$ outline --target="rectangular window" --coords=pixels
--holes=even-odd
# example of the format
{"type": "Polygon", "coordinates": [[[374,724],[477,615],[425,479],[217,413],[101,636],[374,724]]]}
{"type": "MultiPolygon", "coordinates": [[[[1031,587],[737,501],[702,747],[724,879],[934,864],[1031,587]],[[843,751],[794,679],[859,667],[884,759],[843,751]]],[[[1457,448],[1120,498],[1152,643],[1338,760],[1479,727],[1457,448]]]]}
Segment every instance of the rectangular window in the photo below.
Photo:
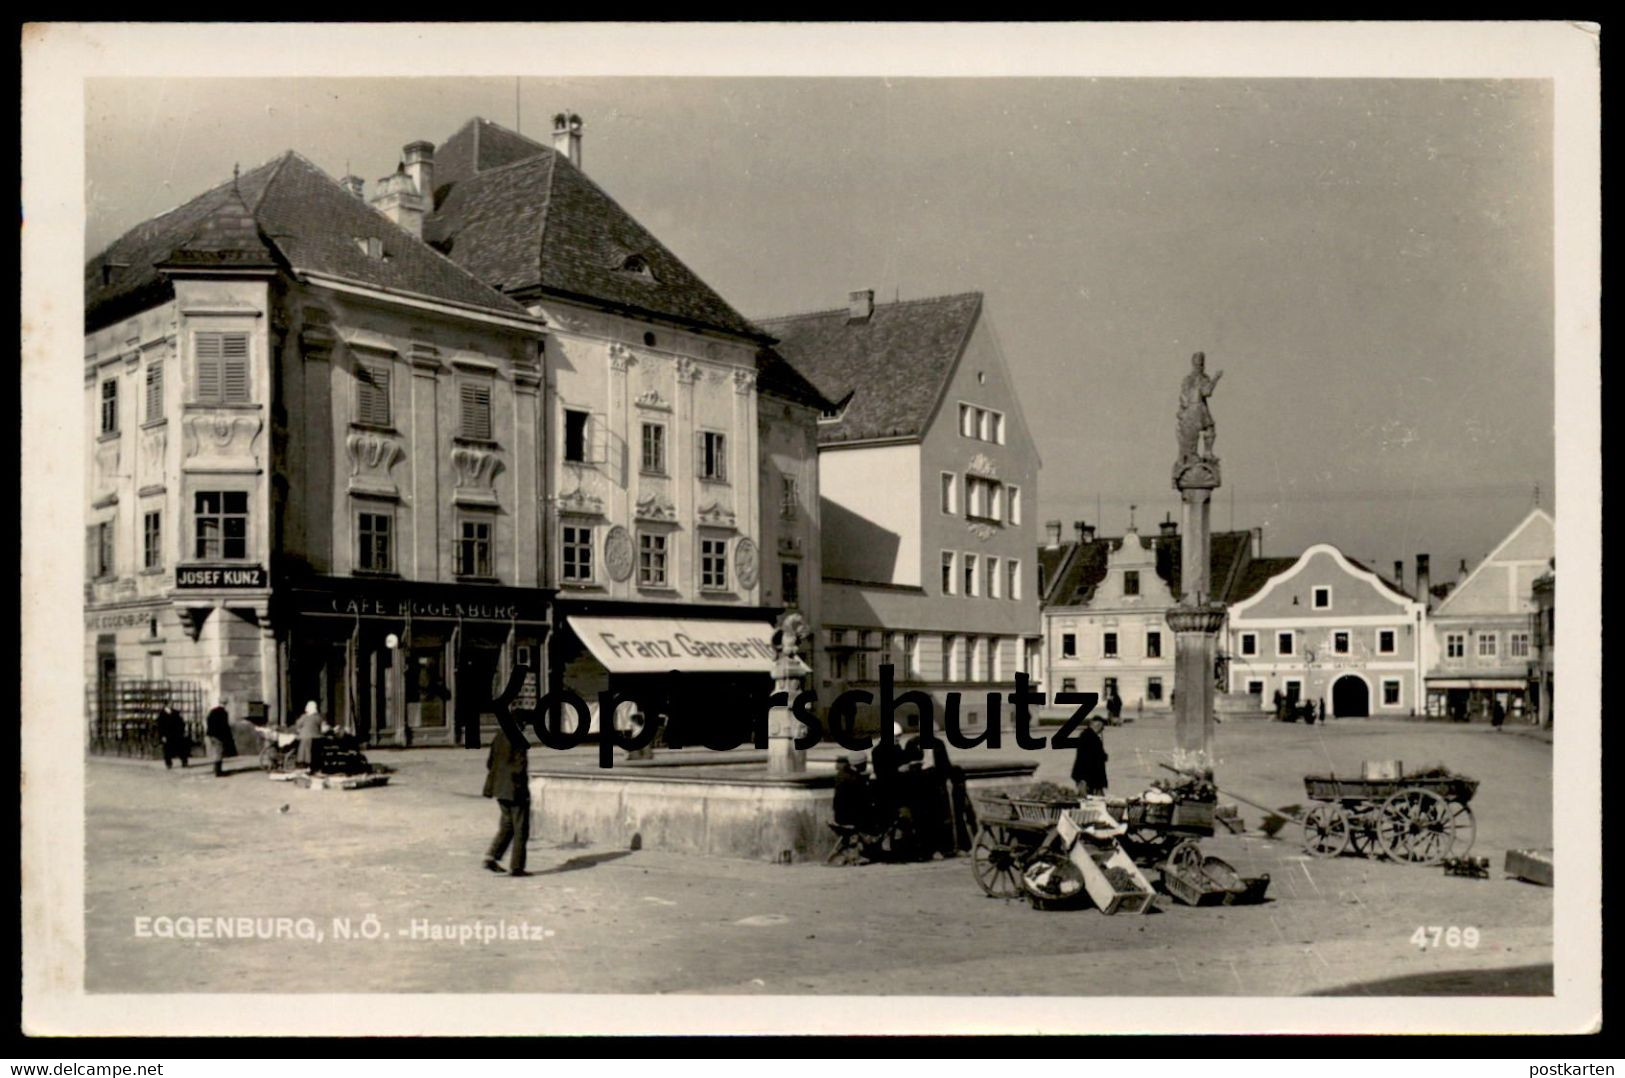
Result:
{"type": "Polygon", "coordinates": [[[1246,684],[1246,690],[1248,694],[1257,697],[1261,700],[1263,696],[1265,683],[1261,680],[1249,680],[1246,684]]]}
{"type": "Polygon", "coordinates": [[[562,562],[562,580],[579,583],[590,582],[593,578],[593,527],[589,525],[567,525],[563,525],[561,546],[562,562]]]}
{"type": "Polygon", "coordinates": [[[1401,702],[1401,681],[1396,678],[1382,680],[1382,701],[1385,706],[1398,706],[1401,702]]]}
{"type": "Polygon", "coordinates": [[[164,419],[164,365],[162,360],[154,360],[146,367],[145,382],[146,398],[145,402],[146,420],[149,423],[164,419]]]}
{"type": "Polygon", "coordinates": [[[1377,636],[1378,650],[1379,654],[1391,655],[1397,651],[1395,630],[1390,629],[1378,630],[1377,636]]]}
{"type": "Polygon", "coordinates": [[[996,599],[1001,598],[1001,586],[1002,580],[1000,572],[1000,559],[990,556],[985,559],[986,575],[986,593],[988,597],[996,599]]]}
{"type": "Polygon", "coordinates": [[[940,503],[942,513],[954,514],[958,513],[958,476],[954,473],[944,472],[940,474],[941,484],[941,493],[940,503]]]}
{"type": "Polygon", "coordinates": [[[782,562],[781,567],[781,588],[784,605],[788,607],[793,607],[799,605],[799,564],[794,562],[782,562]]]}
{"type": "Polygon", "coordinates": [[[392,518],[388,513],[362,512],[358,515],[357,532],[359,543],[357,567],[363,571],[387,572],[392,570],[391,532],[392,518]]]}
{"type": "Polygon", "coordinates": [[[944,635],[942,639],[942,660],[943,678],[947,681],[954,681],[961,680],[957,660],[957,637],[953,635],[944,635]]]}
{"type": "Polygon", "coordinates": [[[1334,654],[1343,655],[1349,654],[1350,648],[1350,634],[1346,631],[1337,631],[1333,633],[1332,642],[1332,649],[1334,654]]]}
{"type": "Polygon", "coordinates": [[[702,570],[701,585],[703,589],[716,590],[725,589],[728,585],[726,546],[726,539],[701,539],[702,570]]]}
{"type": "Polygon", "coordinates": [[[492,525],[490,521],[465,519],[460,522],[457,557],[457,575],[476,578],[490,578],[494,576],[492,554],[492,525]]]}
{"type": "Polygon", "coordinates": [[[1061,639],[1061,654],[1063,658],[1072,658],[1077,656],[1077,650],[1076,635],[1073,633],[1063,633],[1061,639]]]}
{"type": "Polygon", "coordinates": [[[1292,656],[1295,652],[1295,636],[1292,631],[1277,633],[1277,656],[1292,656]]]}
{"type": "Polygon", "coordinates": [[[143,567],[147,569],[156,569],[162,567],[161,528],[161,511],[153,511],[143,514],[143,567]]]}
{"type": "Polygon", "coordinates": [[[391,425],[390,368],[383,363],[358,363],[356,368],[357,422],[370,426],[387,427],[391,425]]]}
{"type": "Polygon", "coordinates": [[[978,410],[978,437],[983,441],[993,441],[992,434],[993,413],[983,410],[978,410]]]}
{"type": "Polygon", "coordinates": [[[967,662],[967,680],[976,681],[982,681],[986,679],[986,652],[988,640],[984,637],[977,636],[969,638],[969,642],[967,662]]]}
{"type": "Polygon", "coordinates": [[[1298,701],[1301,697],[1302,687],[1301,679],[1292,678],[1284,679],[1283,686],[1284,694],[1289,701],[1294,702],[1298,701]]]}
{"type": "Polygon", "coordinates": [[[966,516],[996,523],[1002,523],[1003,506],[1002,486],[994,481],[975,476],[966,476],[966,516]]]}
{"type": "Polygon", "coordinates": [[[701,478],[717,481],[727,481],[727,454],[726,435],[716,432],[703,432],[701,446],[701,478]]]}
{"type": "Polygon", "coordinates": [[[665,428],[663,424],[645,422],[641,426],[641,472],[660,475],[666,474],[666,459],[665,428]]]}
{"type": "Polygon", "coordinates": [[[1465,634],[1451,633],[1446,635],[1446,658],[1457,659],[1464,658],[1465,652],[1465,634]]]}
{"type": "Polygon", "coordinates": [[[196,363],[195,400],[200,403],[227,404],[249,403],[249,343],[247,333],[199,332],[194,335],[194,348],[196,363]]]}
{"type": "Polygon", "coordinates": [[[1116,677],[1107,677],[1103,679],[1102,692],[1101,696],[1103,700],[1108,699],[1117,693],[1118,682],[1116,677]]]}
{"type": "Polygon", "coordinates": [[[1004,416],[994,412],[992,420],[992,441],[1002,446],[1005,442],[1005,429],[1004,416]]]}
{"type": "Polygon", "coordinates": [[[1331,605],[1331,587],[1315,586],[1312,592],[1312,604],[1314,609],[1329,609],[1331,605]]]}
{"type": "Polygon", "coordinates": [[[1148,631],[1146,635],[1146,656],[1149,658],[1160,658],[1162,654],[1161,647],[1161,640],[1160,631],[1148,631]]]}
{"type": "Polygon", "coordinates": [[[459,433],[462,438],[489,442],[493,436],[491,397],[491,384],[487,381],[464,379],[459,384],[459,433]]]}
{"type": "Polygon", "coordinates": [[[664,534],[644,532],[639,535],[639,583],[644,586],[663,587],[668,585],[668,536],[664,534]]]}
{"type": "Polygon", "coordinates": [[[100,434],[113,434],[118,432],[118,382],[116,377],[101,381],[100,412],[100,434]]]}
{"type": "Polygon", "coordinates": [[[1478,646],[1477,654],[1481,658],[1494,658],[1497,653],[1498,638],[1497,634],[1479,634],[1477,638],[1478,646]]]}
{"type": "Polygon", "coordinates": [[[1163,698],[1163,681],[1161,677],[1154,676],[1148,678],[1146,690],[1146,699],[1151,702],[1160,702],[1163,698]]]}
{"type": "Polygon", "coordinates": [[[1530,648],[1531,634],[1522,632],[1509,633],[1509,646],[1508,653],[1510,657],[1519,658],[1527,658],[1530,654],[1530,648]]]}
{"type": "Polygon", "coordinates": [[[96,579],[111,575],[114,570],[113,555],[113,524],[109,522],[101,522],[87,528],[87,572],[91,578],[96,579]]]}
{"type": "Polygon", "coordinates": [[[977,436],[977,429],[975,409],[966,404],[960,404],[960,432],[962,436],[973,438],[977,436]]]}
{"type": "Polygon", "coordinates": [[[1118,634],[1115,632],[1105,632],[1103,635],[1103,657],[1113,658],[1118,656],[1118,634]]]}
{"type": "Polygon", "coordinates": [[[799,511],[799,495],[797,479],[792,476],[781,474],[781,517],[788,520],[795,520],[799,511]]]}
{"type": "Polygon", "coordinates": [[[1253,656],[1258,653],[1257,644],[1257,634],[1252,632],[1242,632],[1239,637],[1240,645],[1240,654],[1244,656],[1253,656]]]}
{"type": "Polygon", "coordinates": [[[1001,484],[989,484],[989,490],[987,508],[989,518],[998,521],[1002,521],[1004,516],[1003,495],[1003,488],[1001,484]]]}
{"type": "Polygon", "coordinates": [[[247,534],[248,494],[240,491],[196,492],[194,501],[195,523],[195,557],[200,560],[243,560],[248,555],[246,538],[247,534]]]}
{"type": "Polygon", "coordinates": [[[955,570],[955,564],[956,556],[954,552],[944,550],[941,555],[941,588],[944,595],[956,595],[955,586],[956,577],[955,570]]]}
{"type": "Polygon", "coordinates": [[[1138,596],[1140,592],[1140,573],[1135,570],[1128,570],[1124,572],[1123,591],[1124,596],[1138,596]]]}
{"type": "Polygon", "coordinates": [[[903,673],[906,678],[917,679],[920,675],[921,656],[920,649],[920,637],[916,634],[903,634],[902,639],[902,657],[905,667],[903,673]]]}
{"type": "Polygon", "coordinates": [[[564,412],[564,458],[566,462],[585,463],[588,459],[588,427],[590,419],[590,412],[566,408],[564,412]]]}
{"type": "Polygon", "coordinates": [[[1071,693],[1076,692],[1077,684],[1076,679],[1071,677],[1064,677],[1061,683],[1061,691],[1065,693],[1071,693]]]}
{"type": "Polygon", "coordinates": [[[967,553],[963,555],[964,561],[964,595],[973,597],[979,595],[979,584],[978,555],[967,553]]]}
{"type": "Polygon", "coordinates": [[[1021,563],[1017,560],[1011,560],[1006,563],[1007,579],[1006,596],[1013,600],[1018,600],[1022,597],[1020,585],[1021,581],[1021,563]]]}
{"type": "Polygon", "coordinates": [[[1008,495],[1006,501],[1008,516],[1008,522],[1013,525],[1019,525],[1021,521],[1021,489],[1017,486],[1008,486],[1008,495]]]}

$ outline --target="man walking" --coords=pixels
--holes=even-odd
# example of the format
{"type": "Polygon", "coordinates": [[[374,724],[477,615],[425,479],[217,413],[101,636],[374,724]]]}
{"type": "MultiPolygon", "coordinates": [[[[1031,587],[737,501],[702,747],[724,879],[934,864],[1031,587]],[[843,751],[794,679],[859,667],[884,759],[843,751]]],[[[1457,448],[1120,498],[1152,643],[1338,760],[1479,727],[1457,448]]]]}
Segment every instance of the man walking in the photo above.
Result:
{"type": "Polygon", "coordinates": [[[1106,701],[1110,725],[1119,725],[1123,703],[1114,686],[1111,690],[1106,701]]]}
{"type": "Polygon", "coordinates": [[[205,732],[215,777],[223,777],[223,764],[224,758],[237,755],[225,702],[221,701],[206,715],[205,732]]]}
{"type": "Polygon", "coordinates": [[[1106,764],[1108,759],[1101,735],[1107,721],[1099,715],[1090,717],[1088,727],[1080,734],[1080,741],[1071,775],[1078,788],[1078,792],[1088,796],[1100,796],[1106,794],[1107,786],[1106,764]]]}
{"type": "Polygon", "coordinates": [[[178,758],[184,768],[189,766],[189,750],[182,716],[173,706],[172,701],[166,699],[157,716],[157,732],[160,739],[166,769],[171,769],[173,760],[178,758]]]}
{"type": "Polygon", "coordinates": [[[492,741],[487,760],[487,774],[482,795],[497,800],[499,805],[499,826],[482,865],[491,872],[502,873],[501,860],[512,844],[508,873],[512,877],[530,876],[525,867],[529,834],[531,802],[528,781],[528,742],[519,723],[510,715],[509,706],[523,684],[528,668],[516,666],[507,688],[499,699],[493,702],[493,709],[501,729],[492,741]]]}

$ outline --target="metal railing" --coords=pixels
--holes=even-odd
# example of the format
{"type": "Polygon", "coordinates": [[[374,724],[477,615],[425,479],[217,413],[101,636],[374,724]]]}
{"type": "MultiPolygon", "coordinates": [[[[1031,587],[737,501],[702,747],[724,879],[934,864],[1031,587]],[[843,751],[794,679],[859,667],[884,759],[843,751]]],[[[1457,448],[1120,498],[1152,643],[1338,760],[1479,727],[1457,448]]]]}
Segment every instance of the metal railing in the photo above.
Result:
{"type": "Polygon", "coordinates": [[[190,681],[166,679],[120,679],[86,686],[86,704],[89,723],[89,749],[93,754],[156,759],[163,757],[156,716],[167,702],[181,714],[188,738],[195,744],[203,743],[205,708],[205,690],[203,685],[190,681]]]}

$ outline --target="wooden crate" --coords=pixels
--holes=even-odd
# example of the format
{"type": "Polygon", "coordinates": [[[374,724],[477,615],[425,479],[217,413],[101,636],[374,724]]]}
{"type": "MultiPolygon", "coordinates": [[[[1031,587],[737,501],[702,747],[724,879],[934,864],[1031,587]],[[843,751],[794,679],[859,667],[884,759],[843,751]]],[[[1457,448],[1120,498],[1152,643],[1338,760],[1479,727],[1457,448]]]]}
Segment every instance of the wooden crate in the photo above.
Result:
{"type": "Polygon", "coordinates": [[[1550,887],[1554,885],[1554,868],[1551,850],[1522,849],[1506,851],[1505,870],[1506,874],[1535,884],[1550,887]]]}
{"type": "Polygon", "coordinates": [[[1108,847],[1096,846],[1086,841],[1080,841],[1072,847],[1070,857],[1083,874],[1086,890],[1098,909],[1104,914],[1129,913],[1147,913],[1152,907],[1155,896],[1151,886],[1126,852],[1114,842],[1108,847]],[[1112,869],[1122,870],[1133,882],[1133,888],[1118,890],[1106,874],[1112,869]]]}

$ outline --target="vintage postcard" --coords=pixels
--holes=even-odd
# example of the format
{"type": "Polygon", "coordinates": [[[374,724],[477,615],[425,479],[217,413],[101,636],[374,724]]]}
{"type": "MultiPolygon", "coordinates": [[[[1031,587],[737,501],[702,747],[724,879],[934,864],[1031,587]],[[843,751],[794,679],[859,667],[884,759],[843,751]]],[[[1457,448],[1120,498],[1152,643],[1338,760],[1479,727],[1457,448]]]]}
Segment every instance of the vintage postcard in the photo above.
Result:
{"type": "Polygon", "coordinates": [[[997,1033],[1002,1032],[1582,1033],[1600,1023],[1600,178],[1597,26],[1549,24],[30,25],[23,29],[23,1018],[33,1034],[997,1033]]]}

